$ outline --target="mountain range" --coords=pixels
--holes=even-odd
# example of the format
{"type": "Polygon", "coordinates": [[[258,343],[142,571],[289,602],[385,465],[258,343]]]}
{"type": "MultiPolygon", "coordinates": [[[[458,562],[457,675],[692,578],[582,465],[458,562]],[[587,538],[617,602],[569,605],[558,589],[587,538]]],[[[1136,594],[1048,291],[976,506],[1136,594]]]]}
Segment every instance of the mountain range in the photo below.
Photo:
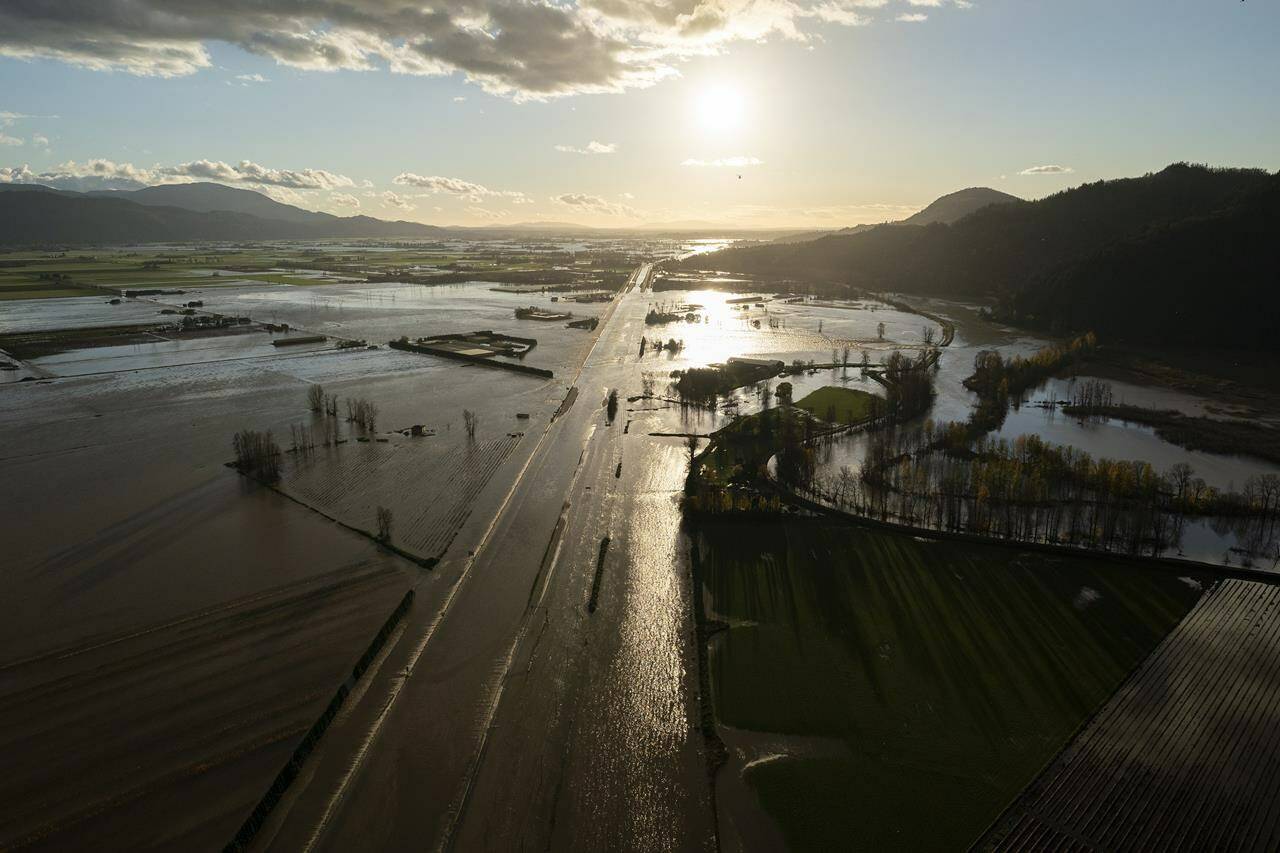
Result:
{"type": "Polygon", "coordinates": [[[405,221],[387,221],[365,216],[338,217],[277,202],[260,193],[213,183],[204,182],[147,187],[140,190],[79,193],[30,184],[0,184],[0,244],[124,243],[211,240],[238,240],[346,238],[438,238],[448,233],[440,227],[405,221]]]}

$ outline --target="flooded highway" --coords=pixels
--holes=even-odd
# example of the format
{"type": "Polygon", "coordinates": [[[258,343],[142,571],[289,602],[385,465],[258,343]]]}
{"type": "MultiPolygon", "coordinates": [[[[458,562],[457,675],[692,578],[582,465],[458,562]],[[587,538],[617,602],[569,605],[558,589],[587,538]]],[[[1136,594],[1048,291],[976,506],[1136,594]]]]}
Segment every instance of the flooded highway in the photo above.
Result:
{"type": "Polygon", "coordinates": [[[652,270],[646,264],[603,318],[599,337],[579,367],[563,375],[578,392],[572,406],[548,424],[527,456],[516,456],[514,484],[495,497],[495,512],[465,527],[436,573],[418,585],[426,594],[363,696],[332,728],[305,784],[299,785],[258,839],[259,847],[284,850],[538,848],[713,849],[715,833],[706,762],[697,728],[696,671],[687,559],[678,503],[687,463],[677,439],[649,437],[639,412],[628,429],[626,411],[609,424],[603,402],[611,388],[624,397],[640,391],[635,344],[643,332],[648,299],[641,286],[652,270]],[[588,608],[595,584],[596,608],[588,608]]]}

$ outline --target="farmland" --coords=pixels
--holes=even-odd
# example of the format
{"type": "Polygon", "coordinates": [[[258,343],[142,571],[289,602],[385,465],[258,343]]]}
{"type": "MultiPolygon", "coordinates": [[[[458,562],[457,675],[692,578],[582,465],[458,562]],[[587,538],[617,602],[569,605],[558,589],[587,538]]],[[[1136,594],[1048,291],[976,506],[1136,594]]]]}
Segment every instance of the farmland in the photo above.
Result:
{"type": "Polygon", "coordinates": [[[795,521],[762,525],[700,524],[699,544],[708,618],[728,626],[710,640],[711,683],[716,721],[731,757],[717,779],[725,832],[745,849],[768,849],[772,837],[799,851],[841,848],[956,849],[970,844],[1193,605],[1202,585],[1193,572],[1182,578],[1151,570],[1098,565],[1076,560],[1026,559],[1015,552],[932,543],[826,523],[795,521]],[[757,800],[767,819],[754,812],[757,800]]]}

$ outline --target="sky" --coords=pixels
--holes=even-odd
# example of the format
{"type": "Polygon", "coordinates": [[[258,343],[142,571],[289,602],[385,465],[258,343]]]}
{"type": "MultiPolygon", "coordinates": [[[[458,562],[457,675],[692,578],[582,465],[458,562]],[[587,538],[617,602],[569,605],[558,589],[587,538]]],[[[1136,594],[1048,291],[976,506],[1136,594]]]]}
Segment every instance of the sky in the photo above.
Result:
{"type": "Polygon", "coordinates": [[[453,225],[564,221],[602,227],[703,223],[734,228],[830,228],[902,218],[946,192],[981,185],[1033,199],[1088,181],[1144,174],[1177,161],[1280,169],[1280,4],[1270,0],[1073,0],[450,0],[436,8],[399,0],[30,0],[0,4],[0,179],[87,190],[206,179],[254,189],[309,209],[453,225]]]}

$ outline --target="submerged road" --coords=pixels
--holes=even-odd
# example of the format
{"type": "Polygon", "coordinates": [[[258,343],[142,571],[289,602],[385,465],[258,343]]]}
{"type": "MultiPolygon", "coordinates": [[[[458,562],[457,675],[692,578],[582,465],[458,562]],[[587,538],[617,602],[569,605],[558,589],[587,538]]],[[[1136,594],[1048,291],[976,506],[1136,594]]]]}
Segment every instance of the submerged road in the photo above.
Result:
{"type": "Polygon", "coordinates": [[[540,433],[497,499],[495,512],[462,535],[435,575],[452,579],[431,603],[417,606],[361,694],[341,715],[255,844],[258,849],[305,850],[593,849],[714,850],[713,808],[697,718],[696,666],[687,561],[677,500],[687,465],[680,445],[627,425],[626,395],[638,393],[641,376],[636,357],[648,302],[642,288],[653,268],[645,264],[606,314],[598,338],[582,363],[568,372],[577,396],[540,433]],[[609,425],[604,402],[611,387],[620,393],[618,417],[609,425]]]}

